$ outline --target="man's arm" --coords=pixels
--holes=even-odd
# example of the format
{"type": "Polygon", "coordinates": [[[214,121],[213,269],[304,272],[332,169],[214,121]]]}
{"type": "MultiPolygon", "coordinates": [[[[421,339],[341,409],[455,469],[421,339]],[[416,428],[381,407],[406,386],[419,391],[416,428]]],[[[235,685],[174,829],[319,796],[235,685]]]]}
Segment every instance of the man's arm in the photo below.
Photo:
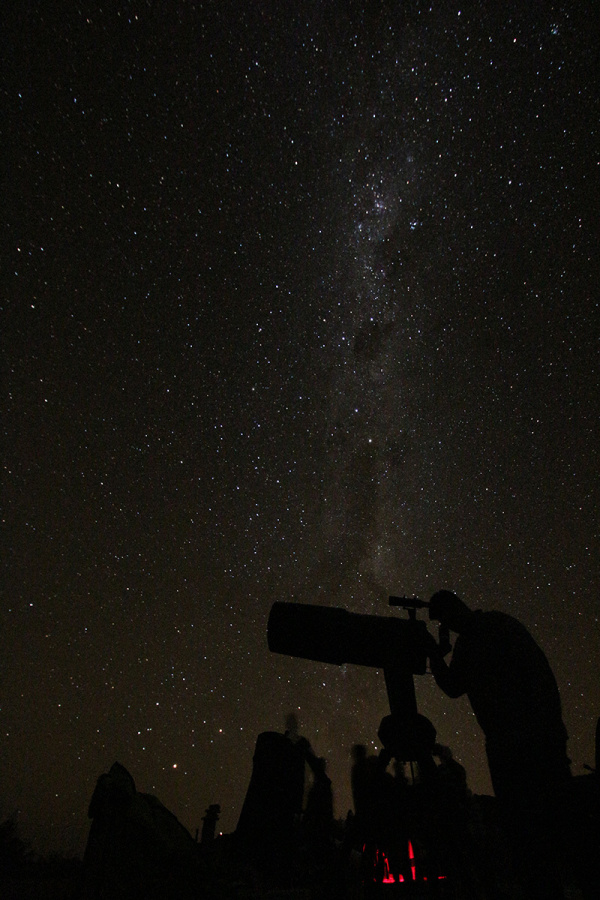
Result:
{"type": "Polygon", "coordinates": [[[462,678],[456,668],[453,664],[447,665],[441,653],[438,645],[432,637],[428,650],[429,659],[431,671],[439,687],[451,698],[457,698],[466,692],[466,686],[462,678]]]}

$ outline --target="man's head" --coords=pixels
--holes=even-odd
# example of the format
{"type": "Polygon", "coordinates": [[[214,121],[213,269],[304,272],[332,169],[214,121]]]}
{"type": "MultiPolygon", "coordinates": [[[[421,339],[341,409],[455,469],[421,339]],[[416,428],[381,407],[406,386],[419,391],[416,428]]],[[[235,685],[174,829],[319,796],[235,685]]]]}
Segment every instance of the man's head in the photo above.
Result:
{"type": "Polygon", "coordinates": [[[435,593],[431,598],[429,608],[429,616],[430,620],[436,620],[451,630],[460,633],[472,613],[465,603],[454,593],[447,590],[442,590],[435,593]]]}

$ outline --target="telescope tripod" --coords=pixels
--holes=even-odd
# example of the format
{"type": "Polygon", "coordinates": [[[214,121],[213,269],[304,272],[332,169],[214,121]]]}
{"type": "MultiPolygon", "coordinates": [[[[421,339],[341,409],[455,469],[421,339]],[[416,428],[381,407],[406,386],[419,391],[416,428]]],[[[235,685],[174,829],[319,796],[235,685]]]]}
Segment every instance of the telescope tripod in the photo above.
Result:
{"type": "Polygon", "coordinates": [[[448,897],[451,884],[442,868],[440,816],[437,807],[437,768],[433,756],[436,731],[429,719],[418,713],[413,677],[411,673],[394,666],[383,669],[391,712],[381,722],[378,735],[382,745],[372,786],[374,803],[378,806],[371,819],[372,832],[364,842],[365,888],[376,892],[385,885],[385,890],[395,889],[404,895],[437,898],[448,897]],[[408,763],[418,766],[418,783],[409,784],[401,773],[395,777],[386,771],[393,758],[401,765],[408,763]]]}

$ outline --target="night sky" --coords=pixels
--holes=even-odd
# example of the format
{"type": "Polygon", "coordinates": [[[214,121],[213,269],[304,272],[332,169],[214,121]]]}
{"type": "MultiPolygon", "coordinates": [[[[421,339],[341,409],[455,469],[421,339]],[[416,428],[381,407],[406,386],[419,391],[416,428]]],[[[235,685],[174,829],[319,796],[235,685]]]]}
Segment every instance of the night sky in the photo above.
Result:
{"type": "MultiPolygon", "coordinates": [[[[600,711],[599,485],[599,120],[598,11],[595,3],[378,3],[229,0],[97,3],[55,2],[3,4],[2,425],[3,430],[0,770],[0,816],[14,814],[37,846],[81,851],[88,833],[87,807],[98,776],[119,759],[142,791],[155,794],[193,833],[209,803],[221,803],[221,830],[234,830],[250,775],[255,738],[263,730],[282,730],[291,711],[317,754],[327,758],[339,817],[351,807],[349,776],[353,743],[376,749],[378,722],[388,710],[382,673],[356,667],[334,667],[269,654],[265,623],[274,600],[294,600],[389,616],[388,593],[428,596],[442,587],[456,590],[471,607],[508,611],[527,625],[551,661],[561,692],[574,774],[593,762],[594,727],[600,711]]],[[[466,699],[448,700],[428,675],[416,677],[419,707],[465,766],[472,791],[491,794],[481,734],[466,699]]]]}

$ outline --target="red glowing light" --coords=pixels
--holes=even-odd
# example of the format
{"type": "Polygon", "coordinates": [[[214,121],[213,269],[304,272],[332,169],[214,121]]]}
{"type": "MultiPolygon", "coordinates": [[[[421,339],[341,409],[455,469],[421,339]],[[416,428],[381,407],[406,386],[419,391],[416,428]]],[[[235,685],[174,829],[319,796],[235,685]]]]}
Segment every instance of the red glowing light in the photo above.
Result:
{"type": "MultiPolygon", "coordinates": [[[[396,879],[390,871],[388,856],[381,849],[376,849],[373,858],[373,874],[372,879],[375,883],[380,880],[382,884],[392,884],[396,883],[396,879]]],[[[414,850],[411,840],[408,840],[408,856],[410,861],[411,879],[413,882],[417,881],[416,862],[414,850]]],[[[398,876],[398,883],[402,883],[406,880],[401,873],[398,876]]],[[[437,875],[438,880],[445,880],[446,876],[442,875],[437,875]]],[[[422,880],[427,882],[427,876],[423,876],[422,880]]],[[[363,854],[366,850],[366,844],[363,847],[363,854]]]]}

